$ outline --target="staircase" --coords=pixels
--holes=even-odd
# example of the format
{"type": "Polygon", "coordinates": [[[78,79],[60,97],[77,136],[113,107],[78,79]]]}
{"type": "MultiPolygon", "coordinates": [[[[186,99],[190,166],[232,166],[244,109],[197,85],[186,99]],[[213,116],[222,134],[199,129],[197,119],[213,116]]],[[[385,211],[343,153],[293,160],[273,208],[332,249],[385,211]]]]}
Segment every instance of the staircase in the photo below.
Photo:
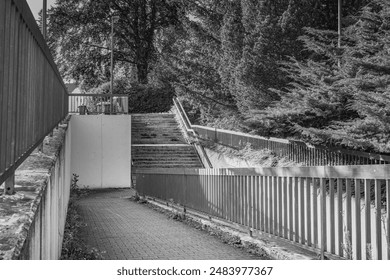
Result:
{"type": "Polygon", "coordinates": [[[161,113],[159,114],[138,114],[132,115],[132,153],[133,169],[142,168],[204,168],[195,148],[191,145],[187,143],[178,124],[175,119],[175,114],[161,113]]]}

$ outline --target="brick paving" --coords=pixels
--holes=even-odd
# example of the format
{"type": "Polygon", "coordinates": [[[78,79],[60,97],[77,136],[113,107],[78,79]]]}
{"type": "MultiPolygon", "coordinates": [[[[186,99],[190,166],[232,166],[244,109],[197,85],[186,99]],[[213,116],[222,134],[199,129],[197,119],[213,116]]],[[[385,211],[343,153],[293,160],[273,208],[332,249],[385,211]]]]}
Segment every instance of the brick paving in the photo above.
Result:
{"type": "Polygon", "coordinates": [[[129,199],[132,194],[131,190],[111,190],[92,191],[89,195],[81,199],[78,204],[83,221],[87,224],[83,231],[83,237],[87,245],[96,248],[101,251],[106,251],[103,255],[105,259],[115,260],[134,259],[138,260],[145,259],[149,260],[156,259],[162,260],[215,259],[259,259],[241,249],[225,244],[217,238],[180,222],[170,219],[165,215],[154,210],[145,205],[134,202],[129,199]]]}

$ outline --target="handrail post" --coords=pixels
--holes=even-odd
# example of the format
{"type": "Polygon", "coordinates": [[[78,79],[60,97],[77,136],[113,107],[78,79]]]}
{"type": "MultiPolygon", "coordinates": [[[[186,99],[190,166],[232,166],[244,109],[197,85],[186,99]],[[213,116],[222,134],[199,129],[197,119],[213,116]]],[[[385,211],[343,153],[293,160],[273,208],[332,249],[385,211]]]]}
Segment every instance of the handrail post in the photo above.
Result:
{"type": "Polygon", "coordinates": [[[15,194],[15,173],[13,172],[6,180],[4,183],[4,194],[7,195],[11,195],[15,194]]]}
{"type": "Polygon", "coordinates": [[[38,146],[37,148],[38,152],[43,152],[43,144],[44,146],[43,140],[38,146]]]}

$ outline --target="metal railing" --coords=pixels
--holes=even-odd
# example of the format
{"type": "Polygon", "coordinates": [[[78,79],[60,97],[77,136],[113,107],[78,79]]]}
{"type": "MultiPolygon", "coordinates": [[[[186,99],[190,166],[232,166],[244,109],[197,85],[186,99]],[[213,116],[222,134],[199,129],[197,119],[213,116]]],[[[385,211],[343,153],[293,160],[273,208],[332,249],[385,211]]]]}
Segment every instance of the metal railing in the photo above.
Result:
{"type": "Polygon", "coordinates": [[[390,163],[390,156],[381,154],[371,153],[356,151],[334,147],[326,147],[317,145],[313,145],[300,141],[275,138],[268,138],[244,133],[196,125],[191,125],[179,100],[175,99],[181,108],[180,113],[183,114],[187,126],[196,133],[199,138],[234,148],[243,148],[249,144],[255,149],[267,149],[273,151],[277,156],[287,158],[287,159],[307,166],[340,165],[386,164],[390,163]]]}
{"type": "Polygon", "coordinates": [[[86,114],[128,114],[128,104],[129,100],[127,95],[120,95],[86,94],[69,94],[69,113],[72,114],[78,113],[83,115],[86,114]]]}
{"type": "Polygon", "coordinates": [[[174,202],[189,208],[245,226],[252,230],[289,240],[306,248],[310,248],[323,256],[329,254],[351,259],[390,259],[389,231],[390,227],[390,165],[371,165],[369,166],[342,166],[224,169],[142,169],[136,171],[136,189],[140,194],[174,202]]]}
{"type": "Polygon", "coordinates": [[[1,0],[0,5],[0,184],[12,175],[16,169],[24,160],[43,140],[46,135],[62,120],[68,115],[68,102],[67,91],[43,37],[25,0],[1,0]]]}
{"type": "MultiPolygon", "coordinates": [[[[173,100],[175,111],[176,109],[176,114],[179,118],[179,120],[183,125],[185,130],[188,135],[190,134],[195,138],[197,138],[196,132],[192,129],[191,124],[183,108],[181,103],[175,98],[173,100]]],[[[203,147],[203,146],[196,142],[193,144],[201,160],[204,167],[207,168],[213,168],[212,164],[206,152],[203,147]]]]}

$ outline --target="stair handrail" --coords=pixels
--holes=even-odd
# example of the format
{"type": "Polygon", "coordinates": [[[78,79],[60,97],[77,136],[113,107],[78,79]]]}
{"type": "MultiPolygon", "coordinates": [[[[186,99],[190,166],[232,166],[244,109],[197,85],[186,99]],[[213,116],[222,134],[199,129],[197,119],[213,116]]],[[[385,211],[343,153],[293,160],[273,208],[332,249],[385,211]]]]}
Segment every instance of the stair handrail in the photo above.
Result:
{"type": "MultiPolygon", "coordinates": [[[[261,140],[272,143],[269,149],[273,150],[272,146],[273,144],[286,146],[289,153],[300,148],[316,151],[323,154],[324,160],[332,153],[338,154],[338,158],[332,160],[337,161],[340,157],[342,162],[338,165],[351,165],[348,162],[356,161],[365,159],[370,162],[369,164],[390,164],[390,155],[351,150],[339,147],[330,147],[319,145],[315,145],[298,140],[267,137],[240,132],[204,126],[198,125],[192,125],[189,120],[179,100],[176,97],[174,100],[175,104],[178,109],[180,117],[183,119],[183,122],[196,137],[198,139],[204,139],[211,140],[217,143],[229,146],[232,146],[230,144],[222,143],[218,136],[222,133],[231,136],[226,139],[232,139],[232,137],[240,138],[241,146],[244,146],[246,142],[261,140]],[[202,130],[210,132],[211,137],[203,137],[202,130]],[[351,156],[351,159],[346,158],[351,156]]],[[[293,154],[286,155],[293,160],[297,160],[298,162],[311,161],[311,159],[306,159],[302,160],[303,156],[293,154]]],[[[331,160],[332,159],[328,159],[326,164],[319,164],[322,165],[329,165],[331,160]]],[[[314,165],[318,165],[316,162],[314,165]]]]}
{"type": "MultiPolygon", "coordinates": [[[[197,135],[195,131],[192,127],[192,125],[180,101],[175,97],[174,96],[173,101],[179,116],[186,129],[187,133],[192,133],[192,134],[197,141],[199,140],[197,135]]],[[[194,143],[194,145],[204,166],[207,168],[213,168],[210,160],[207,154],[202,145],[198,144],[199,143],[194,143]]]]}
{"type": "Polygon", "coordinates": [[[196,132],[192,129],[192,125],[182,105],[180,101],[175,97],[176,98],[173,98],[174,103],[179,113],[179,115],[181,118],[185,126],[187,131],[196,132]]]}

